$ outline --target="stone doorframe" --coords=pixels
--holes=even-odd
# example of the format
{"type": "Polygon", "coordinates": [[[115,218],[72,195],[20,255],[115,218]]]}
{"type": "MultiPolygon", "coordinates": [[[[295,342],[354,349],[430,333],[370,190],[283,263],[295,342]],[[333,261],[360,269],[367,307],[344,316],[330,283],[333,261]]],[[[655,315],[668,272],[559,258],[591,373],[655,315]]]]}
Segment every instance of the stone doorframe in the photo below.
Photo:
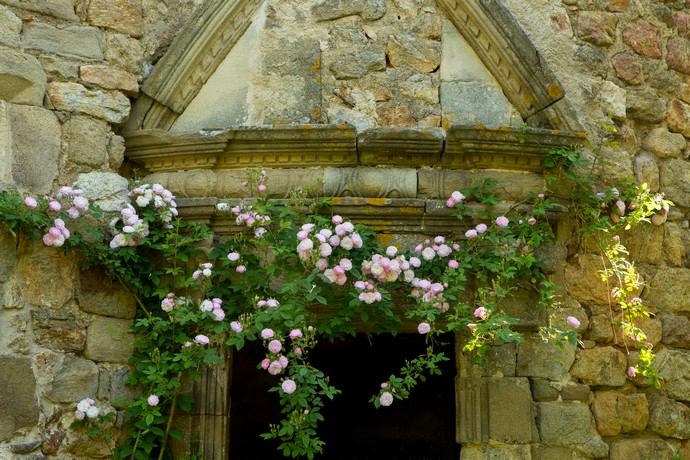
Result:
{"type": "MultiPolygon", "coordinates": [[[[470,185],[474,176],[497,179],[500,183],[497,192],[501,201],[495,209],[508,209],[532,192],[540,192],[544,185],[544,160],[549,149],[578,145],[584,143],[584,135],[544,130],[455,126],[447,130],[380,128],[358,132],[350,126],[307,125],[275,128],[240,128],[205,134],[179,135],[160,130],[142,130],[125,134],[128,159],[142,169],[147,180],[160,183],[177,195],[181,217],[207,224],[220,236],[240,231],[240,227],[223,223],[217,218],[215,205],[221,199],[242,199],[244,190],[238,185],[244,179],[244,167],[261,165],[269,171],[271,191],[285,197],[299,188],[312,187],[311,195],[332,197],[334,212],[404,242],[406,236],[462,233],[444,200],[452,191],[470,185]]],[[[500,425],[491,423],[492,400],[510,396],[518,406],[531,403],[527,378],[502,379],[495,383],[474,374],[460,361],[456,383],[456,399],[458,406],[457,442],[480,442],[488,436],[501,435],[500,425]]],[[[200,448],[205,458],[228,458],[231,372],[231,356],[224,365],[210,367],[193,389],[196,405],[189,428],[199,436],[200,448]]],[[[518,326],[528,329],[537,324],[537,318],[526,316],[518,326]]],[[[530,442],[532,431],[518,432],[519,441],[530,442]]],[[[531,409],[520,417],[529,420],[531,409]]],[[[528,303],[528,299],[517,299],[515,303],[528,303]]]]}

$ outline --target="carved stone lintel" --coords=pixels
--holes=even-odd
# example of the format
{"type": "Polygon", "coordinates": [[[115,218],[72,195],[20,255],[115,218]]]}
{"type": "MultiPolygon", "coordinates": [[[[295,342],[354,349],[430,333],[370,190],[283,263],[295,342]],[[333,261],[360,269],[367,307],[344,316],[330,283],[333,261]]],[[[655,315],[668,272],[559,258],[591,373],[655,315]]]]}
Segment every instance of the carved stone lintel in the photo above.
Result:
{"type": "Polygon", "coordinates": [[[383,198],[417,198],[417,170],[409,168],[326,168],[324,176],[324,187],[323,192],[325,196],[344,197],[342,196],[383,198]]]}
{"type": "Polygon", "coordinates": [[[411,167],[433,164],[437,163],[443,150],[444,132],[441,128],[422,129],[376,128],[365,130],[358,134],[358,143],[359,163],[365,165],[404,165],[411,167]]]}

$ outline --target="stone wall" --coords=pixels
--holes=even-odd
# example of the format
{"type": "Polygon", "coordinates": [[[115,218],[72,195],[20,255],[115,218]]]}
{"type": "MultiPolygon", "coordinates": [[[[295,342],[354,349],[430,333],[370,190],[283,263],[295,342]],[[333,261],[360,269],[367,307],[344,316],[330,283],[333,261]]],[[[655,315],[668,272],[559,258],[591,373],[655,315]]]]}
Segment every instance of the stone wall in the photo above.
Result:
{"type": "MultiPolygon", "coordinates": [[[[655,314],[643,325],[658,355],[657,365],[665,382],[658,392],[638,378],[627,379],[625,346],[615,336],[598,276],[599,260],[573,234],[568,222],[558,222],[558,240],[545,255],[551,275],[564,289],[566,313],[582,321],[582,347],[559,350],[531,335],[519,346],[497,347],[492,366],[478,368],[458,352],[458,435],[463,459],[671,458],[675,451],[690,459],[690,269],[688,265],[690,186],[690,2],[683,0],[504,0],[505,5],[561,84],[576,118],[596,144],[598,120],[618,127],[620,150],[603,149],[597,172],[605,184],[630,176],[675,201],[667,221],[648,225],[625,239],[647,284],[641,295],[655,314]]],[[[491,73],[440,8],[454,2],[426,0],[267,0],[248,16],[247,29],[219,69],[246,77],[217,102],[224,80],[211,76],[167,128],[178,133],[238,124],[350,124],[359,130],[374,128],[437,128],[436,134],[456,122],[498,125],[545,124],[526,116],[503,82],[491,73]]],[[[44,195],[76,180],[92,196],[111,199],[124,189],[125,126],[142,128],[131,107],[152,95],[139,91],[184,25],[212,0],[0,0],[0,186],[44,195]]],[[[91,443],[68,429],[76,401],[93,396],[108,404],[131,393],[126,386],[128,342],[122,333],[134,316],[134,300],[96,271],[81,273],[75,260],[18,235],[0,235],[0,458],[102,458],[108,455],[103,445],[91,443]]],[[[423,166],[417,174],[426,175],[432,167],[423,166]]]]}

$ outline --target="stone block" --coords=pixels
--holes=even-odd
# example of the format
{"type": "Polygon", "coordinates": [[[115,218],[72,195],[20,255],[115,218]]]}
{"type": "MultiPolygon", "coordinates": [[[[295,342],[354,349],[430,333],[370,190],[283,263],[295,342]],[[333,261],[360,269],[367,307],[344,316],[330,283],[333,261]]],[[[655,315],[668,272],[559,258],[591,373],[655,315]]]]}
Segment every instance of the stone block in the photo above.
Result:
{"type": "Polygon", "coordinates": [[[144,29],[144,19],[142,13],[142,0],[91,0],[88,7],[88,13],[87,18],[90,24],[94,26],[107,28],[124,33],[135,38],[139,38],[143,35],[144,29]]]}
{"type": "Polygon", "coordinates": [[[128,180],[117,174],[106,172],[95,171],[90,173],[80,174],[74,186],[82,190],[85,197],[105,211],[116,211],[120,209],[122,201],[127,199],[128,180]]]}
{"type": "Polygon", "coordinates": [[[638,183],[646,183],[652,192],[656,192],[659,190],[660,178],[659,166],[655,157],[648,152],[644,151],[641,151],[633,160],[634,173],[638,183]]]}
{"type": "Polygon", "coordinates": [[[119,367],[113,371],[110,379],[109,396],[115,407],[121,408],[124,401],[132,401],[143,394],[144,389],[132,386],[127,383],[131,372],[129,368],[125,367],[119,367]]]}
{"type": "Polygon", "coordinates": [[[533,405],[529,382],[527,378],[498,378],[489,380],[488,389],[489,439],[503,443],[516,444],[526,444],[532,441],[533,433],[535,429],[534,422],[533,405]]]}
{"type": "Polygon", "coordinates": [[[104,52],[106,61],[111,64],[119,67],[135,75],[141,74],[142,70],[144,50],[140,41],[126,35],[114,32],[106,32],[104,35],[104,52]]]}
{"type": "Polygon", "coordinates": [[[135,315],[137,305],[135,297],[120,286],[113,283],[107,276],[103,270],[97,269],[92,269],[80,272],[79,290],[77,288],[77,299],[81,309],[86,312],[104,316],[125,319],[133,319],[135,315]]]}
{"type": "Polygon", "coordinates": [[[101,61],[104,57],[101,45],[102,39],[100,30],[92,27],[72,26],[64,28],[59,28],[40,22],[25,23],[22,32],[22,45],[26,48],[77,59],[101,61]]]}
{"type": "Polygon", "coordinates": [[[626,112],[628,117],[641,121],[652,123],[656,123],[663,120],[666,113],[665,100],[659,96],[653,88],[646,87],[627,88],[626,100],[627,108],[626,112]]]}
{"type": "Polygon", "coordinates": [[[361,78],[370,72],[384,71],[386,67],[386,57],[383,52],[364,50],[340,55],[335,58],[334,63],[330,66],[330,70],[335,78],[339,80],[345,80],[361,78]]]}
{"type": "Polygon", "coordinates": [[[107,149],[108,155],[108,159],[109,165],[111,169],[117,171],[121,166],[124,160],[125,144],[124,138],[119,135],[113,134],[110,138],[107,149]]]}
{"type": "Polygon", "coordinates": [[[104,89],[115,90],[120,90],[130,96],[136,96],[139,91],[139,86],[136,77],[128,72],[112,66],[100,65],[85,65],[79,67],[79,78],[84,82],[96,85],[104,89]]]}
{"type": "Polygon", "coordinates": [[[129,99],[122,93],[114,91],[89,90],[78,83],[62,82],[55,82],[48,85],[47,93],[51,103],[56,110],[81,113],[103,119],[111,123],[118,124],[123,123],[128,116],[131,107],[129,99]]]}
{"type": "Polygon", "coordinates": [[[690,352],[676,350],[662,349],[658,351],[654,364],[663,380],[662,388],[670,398],[676,399],[681,401],[690,402],[690,352]]]}
{"type": "Polygon", "coordinates": [[[35,343],[40,346],[54,351],[58,351],[70,353],[77,353],[82,351],[84,347],[86,338],[86,327],[76,320],[73,314],[58,312],[52,312],[40,310],[31,311],[32,327],[35,343]]]}
{"type": "Polygon", "coordinates": [[[320,21],[331,20],[354,15],[359,15],[364,21],[371,21],[379,19],[384,16],[387,10],[386,5],[384,0],[321,0],[314,4],[311,9],[312,16],[315,20],[320,21]]]}
{"type": "Polygon", "coordinates": [[[666,61],[668,68],[685,74],[690,76],[690,39],[685,37],[673,37],[667,43],[667,48],[666,61]]]}
{"type": "Polygon", "coordinates": [[[684,268],[672,268],[659,268],[649,279],[649,289],[645,290],[644,300],[655,307],[659,311],[663,313],[673,313],[690,312],[690,269],[684,268]]]}
{"type": "Polygon", "coordinates": [[[618,20],[615,14],[605,12],[589,11],[581,11],[578,17],[577,24],[577,35],[583,40],[594,44],[598,46],[608,46],[613,44],[618,20]]]}
{"type": "Polygon", "coordinates": [[[593,417],[589,409],[588,405],[579,403],[549,402],[537,402],[538,413],[537,422],[542,442],[549,445],[558,446],[565,446],[583,444],[598,444],[603,442],[595,429],[593,417]]]}
{"type": "MultiPolygon", "coordinates": [[[[53,183],[58,173],[58,161],[60,150],[60,125],[56,116],[51,112],[42,108],[20,105],[7,105],[0,103],[0,107],[4,105],[7,114],[7,121],[9,125],[9,145],[0,143],[0,151],[5,150],[4,156],[11,165],[12,181],[19,186],[36,194],[46,194],[50,192],[53,183]]],[[[0,125],[2,116],[0,109],[0,125]]]]}
{"type": "Polygon", "coordinates": [[[526,445],[493,445],[491,446],[463,446],[460,453],[460,460],[530,460],[530,446],[526,445]]]}
{"type": "Polygon", "coordinates": [[[612,347],[601,347],[590,349],[577,351],[577,358],[571,370],[571,375],[584,383],[591,385],[614,386],[622,386],[626,381],[627,359],[623,353],[612,347]]]}
{"type": "Polygon", "coordinates": [[[33,427],[38,423],[40,410],[36,396],[36,379],[33,372],[31,358],[19,357],[5,355],[0,357],[0,369],[6,370],[0,373],[0,407],[3,415],[0,419],[0,442],[6,441],[12,438],[17,431],[33,427]]]}
{"type": "Polygon", "coordinates": [[[690,138],[690,104],[684,102],[679,99],[671,99],[668,104],[666,119],[670,131],[681,134],[686,137],[690,138]]]}
{"type": "Polygon", "coordinates": [[[465,82],[454,81],[450,82],[441,82],[440,96],[444,126],[453,124],[474,125],[479,124],[492,127],[509,126],[516,111],[507,99],[499,87],[481,82],[465,82]]]}
{"type": "Polygon", "coordinates": [[[662,341],[665,345],[682,348],[690,348],[690,321],[686,316],[665,314],[661,316],[663,336],[662,341]]]}
{"type": "Polygon", "coordinates": [[[685,245],[683,241],[683,233],[679,225],[673,222],[668,222],[662,227],[664,228],[663,249],[664,259],[667,265],[670,266],[680,267],[683,263],[686,252],[685,245]]]}
{"type": "Polygon", "coordinates": [[[531,386],[532,396],[534,400],[539,402],[548,401],[556,401],[560,394],[559,390],[551,384],[548,380],[541,378],[530,378],[531,386]]]}
{"type": "Polygon", "coordinates": [[[649,403],[649,420],[648,427],[650,430],[663,436],[684,440],[685,439],[690,439],[690,409],[684,404],[659,395],[652,398],[649,403]]]}
{"type": "Polygon", "coordinates": [[[636,61],[634,57],[628,53],[620,53],[613,56],[611,62],[618,78],[631,85],[640,85],[644,80],[642,65],[636,61]]]}
{"type": "Polygon", "coordinates": [[[39,61],[33,56],[5,49],[0,49],[0,99],[9,102],[28,105],[42,106],[46,83],[46,76],[39,61]]]}
{"type": "Polygon", "coordinates": [[[133,337],[127,333],[127,329],[131,326],[132,320],[101,317],[97,317],[92,321],[87,330],[87,336],[84,356],[88,359],[99,362],[103,362],[126,363],[133,352],[133,337]]]}
{"type": "Polygon", "coordinates": [[[533,334],[525,336],[525,341],[518,344],[517,365],[516,375],[518,376],[546,378],[552,380],[560,380],[566,376],[575,359],[575,347],[567,344],[561,349],[553,343],[544,342],[538,335],[533,334]]]}
{"type": "Polygon", "coordinates": [[[572,460],[573,456],[573,452],[571,448],[565,447],[556,447],[537,445],[533,445],[531,452],[531,460],[572,460]]]}
{"type": "Polygon", "coordinates": [[[51,16],[56,18],[75,22],[79,20],[78,16],[75,14],[74,1],[72,0],[3,0],[3,3],[7,5],[34,12],[51,16]]]}
{"type": "Polygon", "coordinates": [[[642,143],[642,148],[654,153],[659,158],[679,158],[688,144],[682,134],[672,133],[665,128],[661,127],[652,130],[645,138],[642,143]]]}
{"type": "Polygon", "coordinates": [[[562,388],[560,394],[562,401],[578,401],[587,403],[591,397],[592,393],[588,385],[576,384],[568,385],[562,388]]]}
{"type": "Polygon", "coordinates": [[[19,263],[19,272],[22,278],[28,303],[37,307],[52,310],[57,310],[64,306],[72,297],[73,290],[75,262],[74,258],[67,258],[51,248],[41,248],[41,252],[33,256],[21,257],[19,263]]]}
{"type": "Polygon", "coordinates": [[[98,387],[98,367],[94,362],[74,356],[67,355],[55,373],[46,390],[45,394],[51,401],[66,403],[75,403],[85,398],[89,397],[93,398],[96,395],[98,387]]]}
{"type": "Polygon", "coordinates": [[[649,415],[649,409],[646,395],[642,393],[619,395],[617,403],[617,412],[621,426],[622,433],[629,433],[643,431],[647,426],[649,415]]]}
{"type": "Polygon", "coordinates": [[[429,73],[435,71],[441,64],[440,42],[432,40],[423,40],[411,35],[406,35],[398,37],[390,34],[386,47],[386,59],[390,66],[395,67],[407,67],[419,72],[429,73]]]}
{"type": "Polygon", "coordinates": [[[0,43],[16,49],[20,44],[20,33],[22,25],[21,21],[10,9],[0,5],[0,43]]]}
{"type": "Polygon", "coordinates": [[[0,262],[0,283],[5,283],[10,279],[15,270],[16,258],[16,246],[17,238],[8,232],[0,232],[0,262]]]}
{"type": "Polygon", "coordinates": [[[601,279],[599,272],[601,268],[601,261],[600,257],[593,254],[581,254],[572,258],[571,263],[567,264],[565,270],[565,282],[569,295],[581,303],[594,304],[608,304],[608,296],[611,289],[601,279]]]}
{"type": "Polygon", "coordinates": [[[602,102],[602,108],[607,115],[614,119],[623,119],[626,115],[626,91],[614,83],[609,81],[604,81],[599,92],[599,96],[602,102]]]}
{"type": "Polygon", "coordinates": [[[685,12],[679,11],[674,14],[674,25],[678,30],[678,34],[681,36],[687,36],[690,31],[690,14],[685,12]]]}
{"type": "Polygon", "coordinates": [[[611,391],[599,391],[594,393],[594,398],[591,409],[596,422],[596,426],[598,433],[602,436],[613,436],[617,435],[621,432],[622,428],[617,411],[618,400],[619,394],[611,391]]]}
{"type": "Polygon", "coordinates": [[[623,32],[623,41],[633,49],[636,53],[649,58],[656,59],[660,59],[662,55],[661,48],[661,42],[659,36],[659,29],[655,26],[644,20],[636,20],[627,24],[623,32]]]}
{"type": "Polygon", "coordinates": [[[610,445],[610,453],[609,460],[667,460],[672,458],[675,452],[672,446],[666,441],[661,439],[645,437],[645,438],[627,438],[613,440],[610,445]]]}
{"type": "Polygon", "coordinates": [[[107,158],[107,145],[110,132],[110,128],[105,121],[92,118],[88,116],[78,115],[73,115],[63,124],[64,143],[66,146],[68,160],[74,163],[91,167],[96,169],[101,168],[106,164],[107,158]]]}

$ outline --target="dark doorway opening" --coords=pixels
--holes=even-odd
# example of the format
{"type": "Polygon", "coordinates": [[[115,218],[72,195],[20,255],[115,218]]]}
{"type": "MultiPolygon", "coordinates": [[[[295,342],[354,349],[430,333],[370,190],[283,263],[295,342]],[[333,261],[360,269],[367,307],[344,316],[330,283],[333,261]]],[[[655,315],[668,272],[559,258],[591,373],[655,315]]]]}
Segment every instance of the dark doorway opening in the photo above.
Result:
{"type": "MultiPolygon", "coordinates": [[[[405,401],[395,400],[391,406],[377,409],[368,401],[378,390],[379,384],[398,371],[405,359],[411,359],[425,351],[424,337],[417,334],[398,334],[394,339],[391,335],[371,336],[361,334],[341,341],[331,342],[321,341],[310,355],[312,364],[330,377],[331,384],[343,391],[332,401],[327,401],[323,413],[325,420],[318,428],[319,435],[326,443],[322,458],[330,460],[447,460],[459,458],[459,446],[455,441],[455,396],[454,379],[455,373],[454,339],[452,335],[444,338],[445,345],[440,347],[449,360],[441,363],[442,376],[432,376],[415,387],[410,398],[405,401]]],[[[265,460],[285,458],[276,450],[278,444],[261,440],[259,434],[268,431],[268,424],[277,422],[281,417],[277,394],[266,391],[280,380],[255,366],[265,357],[262,344],[249,344],[233,357],[233,374],[231,390],[230,460],[265,460]]]]}

